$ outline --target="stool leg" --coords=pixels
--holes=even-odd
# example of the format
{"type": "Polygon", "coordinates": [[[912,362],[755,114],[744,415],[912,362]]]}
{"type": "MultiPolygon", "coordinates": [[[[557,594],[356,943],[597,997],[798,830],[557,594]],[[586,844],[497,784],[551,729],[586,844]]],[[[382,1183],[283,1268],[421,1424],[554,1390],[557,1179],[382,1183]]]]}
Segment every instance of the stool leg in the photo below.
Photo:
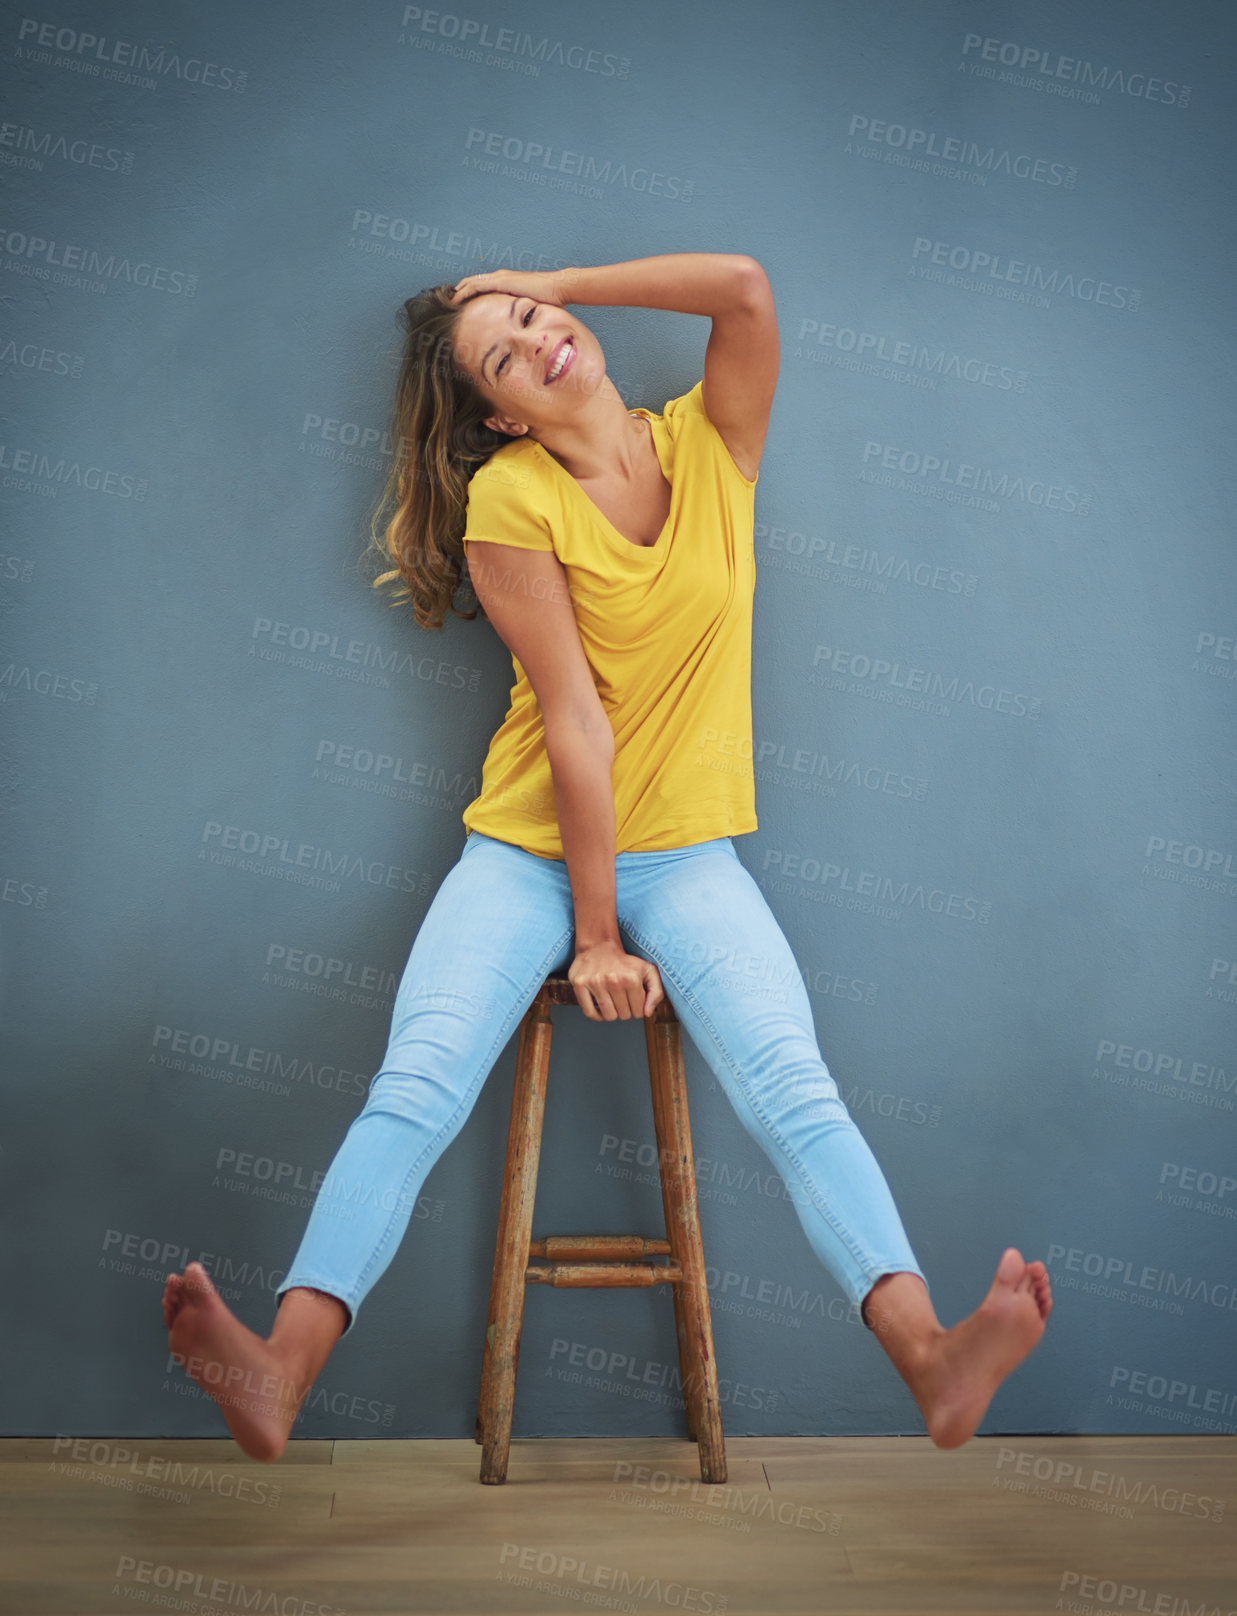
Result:
{"type": "MultiPolygon", "coordinates": [[[[672,1295],[688,1440],[697,1441],[697,1400],[698,1378],[692,1375],[690,1336],[684,1308],[684,1297],[681,1285],[671,1284],[672,1295]]],[[[669,1192],[668,1183],[674,1160],[673,1142],[664,1135],[662,1110],[657,1101],[657,1091],[653,1090],[654,1125],[658,1152],[659,1180],[662,1196],[665,1227],[668,1232],[675,1215],[669,1192]]],[[[661,1052],[646,1022],[646,1041],[648,1045],[651,1080],[655,1062],[662,1058],[661,1052]]]]}
{"type": "MultiPolygon", "coordinates": [[[[684,1388],[684,1400],[688,1439],[694,1442],[698,1440],[696,1408],[695,1385],[691,1372],[688,1329],[681,1286],[673,1284],[669,1287],[672,1293],[682,1383],[684,1388]]],[[[667,1205],[665,1217],[668,1229],[672,1214],[667,1205]]],[[[663,1183],[663,1203],[667,1200],[665,1188],[663,1183]]],[[[659,1140],[659,1157],[663,1148],[659,1140]]]]}
{"type": "Polygon", "coordinates": [[[503,1191],[499,1218],[478,1423],[483,1448],[480,1478],[486,1484],[502,1484],[506,1479],[525,1290],[542,1129],[552,1029],[548,999],[540,992],[525,1015],[514,1084],[503,1191]]]}
{"type": "MultiPolygon", "coordinates": [[[[492,1342],[502,1284],[503,1262],[503,1244],[500,1238],[496,1240],[489,1301],[480,1388],[475,1426],[475,1443],[484,1444],[485,1416],[491,1395],[491,1381],[493,1362],[492,1342]]],[[[512,1128],[518,1110],[516,1094],[513,1090],[513,1099],[501,1192],[498,1229],[500,1237],[509,1210],[510,1179],[509,1172],[512,1161],[512,1128]]],[[[520,1022],[516,1069],[517,1079],[524,1066],[532,1017],[530,1008],[520,1022]]]]}
{"type": "Polygon", "coordinates": [[[684,1277],[672,1287],[682,1296],[676,1308],[676,1326],[680,1335],[685,1401],[690,1411],[688,1419],[697,1441],[701,1480],[707,1483],[725,1483],[727,1472],[704,1258],[699,1219],[680,1027],[669,1000],[665,998],[645,1024],[668,1240],[684,1277]]]}
{"type": "MultiPolygon", "coordinates": [[[[658,1164],[665,1225],[668,1237],[676,1219],[675,1206],[670,1194],[670,1183],[675,1174],[675,1145],[666,1125],[664,1103],[660,1103],[657,1073],[661,1072],[665,1057],[664,1046],[646,1022],[646,1039],[649,1051],[649,1066],[653,1097],[654,1125],[658,1151],[658,1164]]],[[[698,1442],[700,1375],[693,1373],[691,1337],[686,1311],[683,1286],[672,1283],[671,1288],[688,1439],[698,1442]]],[[[659,1088],[664,1096],[665,1082],[662,1074],[659,1088]]]]}
{"type": "MultiPolygon", "coordinates": [[[[685,1309],[683,1287],[678,1284],[671,1284],[677,1344],[684,1398],[684,1407],[688,1439],[694,1442],[698,1440],[697,1394],[699,1377],[692,1374],[690,1336],[685,1309]]],[[[668,1234],[675,1215],[667,1181],[673,1172],[674,1150],[671,1140],[664,1135],[661,1109],[654,1098],[654,1121],[665,1228],[668,1234]]],[[[654,1054],[650,1040],[650,1063],[659,1056],[654,1054]]]]}

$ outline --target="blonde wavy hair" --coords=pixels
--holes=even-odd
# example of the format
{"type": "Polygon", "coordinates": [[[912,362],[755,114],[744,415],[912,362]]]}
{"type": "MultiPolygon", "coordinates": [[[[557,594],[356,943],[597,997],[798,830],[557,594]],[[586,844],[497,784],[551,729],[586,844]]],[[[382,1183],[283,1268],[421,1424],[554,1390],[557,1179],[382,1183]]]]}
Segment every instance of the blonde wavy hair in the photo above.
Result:
{"type": "Polygon", "coordinates": [[[407,298],[397,319],[406,335],[389,429],[395,460],[369,523],[369,543],[365,554],[395,565],[371,580],[374,589],[393,584],[392,607],[411,601],[415,620],[421,627],[441,630],[447,611],[468,621],[485,612],[471,585],[463,543],[469,483],[473,475],[510,436],[484,425],[494,409],[456,359],[452,343],[462,307],[453,303],[454,284],[438,284],[407,298]],[[455,601],[462,586],[474,603],[471,610],[460,610],[455,601]]]}

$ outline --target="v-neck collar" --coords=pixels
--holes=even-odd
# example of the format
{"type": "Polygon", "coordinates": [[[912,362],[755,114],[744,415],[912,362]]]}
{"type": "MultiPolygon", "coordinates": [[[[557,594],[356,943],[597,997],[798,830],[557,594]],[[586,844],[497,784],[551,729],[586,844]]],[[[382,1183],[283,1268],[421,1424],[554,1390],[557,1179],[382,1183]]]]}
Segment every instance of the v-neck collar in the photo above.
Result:
{"type": "Polygon", "coordinates": [[[675,514],[676,480],[667,476],[656,422],[652,418],[652,411],[641,407],[628,411],[629,415],[640,414],[648,419],[654,447],[663,478],[670,487],[671,503],[666,520],[653,545],[638,545],[619,532],[587,493],[579,481],[537,440],[531,440],[546,461],[572,485],[578,495],[586,504],[603,530],[626,551],[661,556],[666,552],[665,540],[675,514]]]}

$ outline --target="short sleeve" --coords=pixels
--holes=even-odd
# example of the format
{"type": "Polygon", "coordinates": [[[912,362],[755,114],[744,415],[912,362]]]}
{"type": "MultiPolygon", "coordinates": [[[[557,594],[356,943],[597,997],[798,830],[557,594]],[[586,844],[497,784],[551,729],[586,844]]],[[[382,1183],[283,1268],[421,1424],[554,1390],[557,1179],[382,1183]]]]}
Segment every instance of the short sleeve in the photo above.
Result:
{"type": "Polygon", "coordinates": [[[750,479],[738,468],[724,440],[706,411],[703,396],[703,377],[687,393],[666,403],[663,414],[673,440],[677,438],[687,422],[694,422],[693,431],[702,431],[711,443],[718,460],[737,476],[746,488],[754,488],[757,478],[750,479]]]}
{"type": "Polygon", "coordinates": [[[703,377],[687,393],[666,402],[661,413],[673,434],[688,416],[697,415],[706,418],[703,402],[703,377]]]}
{"type": "Polygon", "coordinates": [[[483,540],[531,550],[555,551],[550,524],[545,515],[530,457],[523,455],[507,455],[500,450],[476,470],[469,483],[464,541],[483,540]]]}

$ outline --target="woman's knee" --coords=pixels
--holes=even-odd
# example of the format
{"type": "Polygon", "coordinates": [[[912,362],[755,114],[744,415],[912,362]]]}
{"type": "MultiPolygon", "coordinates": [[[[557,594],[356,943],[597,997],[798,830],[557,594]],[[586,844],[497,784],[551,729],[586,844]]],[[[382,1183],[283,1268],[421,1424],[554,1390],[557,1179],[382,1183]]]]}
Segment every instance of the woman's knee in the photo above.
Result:
{"type": "Polygon", "coordinates": [[[381,1113],[413,1121],[423,1120],[429,1111],[431,1099],[437,1087],[423,1076],[411,1071],[385,1068],[375,1075],[370,1084],[365,1104],[355,1120],[358,1122],[381,1113]]]}

